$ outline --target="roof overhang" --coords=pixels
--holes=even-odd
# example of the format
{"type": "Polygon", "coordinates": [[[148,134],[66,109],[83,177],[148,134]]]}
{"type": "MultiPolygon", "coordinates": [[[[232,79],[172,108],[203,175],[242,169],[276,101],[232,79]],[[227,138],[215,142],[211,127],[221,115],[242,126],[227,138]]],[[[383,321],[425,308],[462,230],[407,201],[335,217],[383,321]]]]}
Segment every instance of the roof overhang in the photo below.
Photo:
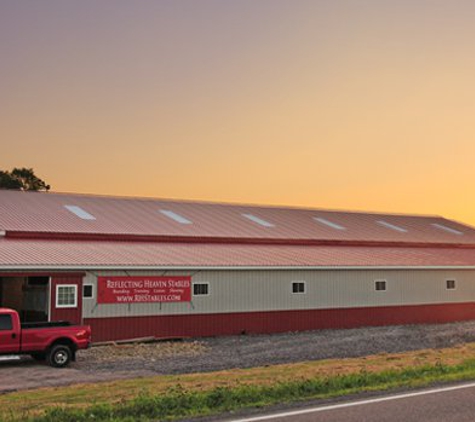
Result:
{"type": "Polygon", "coordinates": [[[120,271],[203,271],[207,270],[212,271],[266,271],[270,270],[301,271],[305,270],[310,271],[334,271],[383,270],[475,270],[475,266],[121,266],[115,265],[113,266],[73,266],[69,267],[57,266],[12,266],[0,267],[0,274],[8,272],[18,271],[27,272],[65,272],[120,271]]]}

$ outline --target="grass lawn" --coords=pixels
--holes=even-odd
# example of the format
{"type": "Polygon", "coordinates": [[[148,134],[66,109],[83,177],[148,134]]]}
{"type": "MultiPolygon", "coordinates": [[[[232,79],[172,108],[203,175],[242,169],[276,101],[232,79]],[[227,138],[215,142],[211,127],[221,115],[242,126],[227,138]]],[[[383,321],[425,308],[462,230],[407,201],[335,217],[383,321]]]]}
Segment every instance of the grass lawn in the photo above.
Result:
{"type": "Polygon", "coordinates": [[[231,410],[320,397],[332,397],[361,391],[380,390],[404,386],[422,386],[435,382],[475,378],[475,342],[451,348],[425,350],[393,354],[381,354],[360,358],[326,360],[206,373],[149,377],[100,383],[72,385],[67,387],[47,388],[11,393],[0,396],[0,420],[13,421],[35,420],[42,421],[113,421],[171,419],[180,417],[211,414],[231,410]]]}

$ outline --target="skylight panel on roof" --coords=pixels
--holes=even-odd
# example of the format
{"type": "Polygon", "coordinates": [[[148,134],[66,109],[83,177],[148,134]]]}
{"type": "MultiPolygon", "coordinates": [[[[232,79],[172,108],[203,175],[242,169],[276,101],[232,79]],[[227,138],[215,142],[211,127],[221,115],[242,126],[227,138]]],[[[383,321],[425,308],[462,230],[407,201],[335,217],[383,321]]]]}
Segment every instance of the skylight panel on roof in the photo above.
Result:
{"type": "Polygon", "coordinates": [[[65,208],[69,211],[74,214],[78,217],[84,220],[96,220],[96,218],[92,215],[79,206],[71,205],[65,205],[64,208],[65,208]]]}
{"type": "Polygon", "coordinates": [[[443,224],[432,223],[432,226],[450,233],[458,235],[463,235],[463,232],[459,231],[449,227],[442,225],[443,224]]]}
{"type": "Polygon", "coordinates": [[[181,224],[192,224],[192,221],[191,221],[180,215],[172,211],[168,210],[159,210],[159,212],[171,219],[181,224]]]}
{"type": "Polygon", "coordinates": [[[380,221],[376,221],[376,223],[387,228],[400,232],[405,233],[409,230],[407,230],[403,228],[387,222],[382,220],[378,220],[380,221]]]}
{"type": "Polygon", "coordinates": [[[346,228],[338,224],[332,222],[326,219],[318,217],[314,217],[315,220],[320,223],[330,227],[337,230],[346,230],[346,228]]]}
{"type": "Polygon", "coordinates": [[[258,217],[251,214],[240,214],[244,217],[262,226],[267,227],[274,227],[274,224],[268,222],[258,217]]]}

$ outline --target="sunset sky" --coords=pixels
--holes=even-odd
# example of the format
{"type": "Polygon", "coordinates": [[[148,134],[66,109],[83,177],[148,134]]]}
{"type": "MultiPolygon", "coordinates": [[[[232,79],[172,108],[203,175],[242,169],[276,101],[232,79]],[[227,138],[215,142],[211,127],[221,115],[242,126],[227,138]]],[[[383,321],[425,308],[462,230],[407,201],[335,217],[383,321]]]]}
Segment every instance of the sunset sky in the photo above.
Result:
{"type": "Polygon", "coordinates": [[[0,0],[0,169],[31,167],[57,191],[305,206],[323,208],[437,214],[475,224],[475,2],[438,0],[187,0],[41,0],[0,0]]]}

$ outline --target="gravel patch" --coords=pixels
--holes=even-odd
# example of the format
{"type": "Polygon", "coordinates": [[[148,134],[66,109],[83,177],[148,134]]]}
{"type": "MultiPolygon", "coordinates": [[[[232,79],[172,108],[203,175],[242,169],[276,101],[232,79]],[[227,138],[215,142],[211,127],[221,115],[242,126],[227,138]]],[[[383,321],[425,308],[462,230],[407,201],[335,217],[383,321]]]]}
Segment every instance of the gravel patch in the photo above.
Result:
{"type": "Polygon", "coordinates": [[[137,343],[114,345],[98,346],[79,353],[78,360],[87,364],[103,365],[107,363],[113,363],[119,361],[128,361],[140,363],[143,365],[156,362],[157,360],[161,360],[180,357],[183,358],[190,358],[202,355],[209,350],[203,342],[196,341],[186,342],[166,342],[144,343],[137,343]]]}
{"type": "Polygon", "coordinates": [[[430,348],[448,347],[467,342],[475,342],[475,321],[437,325],[421,325],[374,327],[340,330],[323,330],[307,332],[261,335],[252,335],[212,338],[191,341],[97,347],[80,353],[78,361],[84,371],[113,370],[125,371],[144,370],[159,374],[178,374],[260,366],[333,358],[359,357],[379,353],[393,353],[430,348]]]}

